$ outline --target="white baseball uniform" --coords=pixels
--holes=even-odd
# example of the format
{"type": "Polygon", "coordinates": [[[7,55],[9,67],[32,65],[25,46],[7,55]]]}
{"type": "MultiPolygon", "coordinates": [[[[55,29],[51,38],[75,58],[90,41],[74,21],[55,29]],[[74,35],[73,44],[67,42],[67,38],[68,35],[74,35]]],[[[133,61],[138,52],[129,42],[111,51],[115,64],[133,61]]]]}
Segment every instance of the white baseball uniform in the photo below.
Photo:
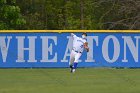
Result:
{"type": "Polygon", "coordinates": [[[80,57],[81,56],[84,49],[84,43],[87,42],[85,38],[81,38],[76,36],[76,35],[72,33],[71,35],[73,39],[73,46],[70,56],[70,63],[68,64],[72,65],[74,63],[72,62],[77,63],[78,63],[78,61],[80,57]]]}

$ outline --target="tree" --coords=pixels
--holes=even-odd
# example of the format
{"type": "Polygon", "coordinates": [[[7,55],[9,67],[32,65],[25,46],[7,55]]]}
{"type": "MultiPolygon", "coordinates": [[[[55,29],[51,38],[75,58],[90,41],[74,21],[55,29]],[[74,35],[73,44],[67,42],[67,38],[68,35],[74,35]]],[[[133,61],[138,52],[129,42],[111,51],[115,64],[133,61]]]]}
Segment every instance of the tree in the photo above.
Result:
{"type": "MultiPolygon", "coordinates": [[[[140,29],[140,1],[138,0],[101,0],[98,2],[98,6],[100,7],[104,7],[105,8],[107,9],[106,10],[102,15],[100,18],[100,21],[97,23],[100,23],[100,29],[117,29],[115,30],[120,29],[118,30],[123,29],[140,29]],[[107,5],[111,8],[106,8],[108,6],[105,5],[107,5]]],[[[98,7],[98,11],[102,11],[99,9],[98,7]]]]}
{"type": "Polygon", "coordinates": [[[16,5],[16,0],[0,0],[0,29],[2,30],[6,29],[4,30],[9,29],[24,29],[23,25],[27,23],[26,22],[24,18],[23,17],[20,12],[20,8],[17,6],[16,5]]]}
{"type": "Polygon", "coordinates": [[[83,3],[84,5],[84,0],[80,0],[80,15],[81,25],[81,29],[84,29],[84,7],[83,3]]]}
{"type": "MultiPolygon", "coordinates": [[[[70,29],[74,30],[79,29],[84,29],[88,30],[88,29],[92,30],[109,29],[140,29],[140,1],[138,0],[17,0],[17,4],[20,6],[22,14],[27,21],[26,25],[26,29],[51,29],[49,30],[58,29],[56,30],[62,29],[60,30],[66,29],[70,29]]],[[[2,21],[1,26],[5,27],[7,23],[4,22],[6,21],[2,21]]],[[[5,0],[1,0],[1,1],[5,1],[5,0]]],[[[7,0],[7,1],[11,1],[9,0],[7,0]]],[[[3,19],[4,18],[0,19],[3,20],[3,19]]]]}

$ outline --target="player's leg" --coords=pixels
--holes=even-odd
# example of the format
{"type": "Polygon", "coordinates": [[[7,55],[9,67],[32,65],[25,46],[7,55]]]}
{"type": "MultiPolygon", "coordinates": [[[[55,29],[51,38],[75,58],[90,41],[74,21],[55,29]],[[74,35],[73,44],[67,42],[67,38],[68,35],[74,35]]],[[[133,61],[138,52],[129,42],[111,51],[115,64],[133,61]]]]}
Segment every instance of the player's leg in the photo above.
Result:
{"type": "Polygon", "coordinates": [[[73,69],[73,64],[75,59],[73,55],[72,57],[70,57],[69,65],[71,69],[72,67],[73,69]]]}
{"type": "Polygon", "coordinates": [[[81,53],[76,53],[74,63],[73,67],[73,71],[74,73],[77,67],[79,58],[81,57],[81,53]]]}
{"type": "Polygon", "coordinates": [[[70,55],[69,67],[71,68],[71,72],[73,68],[73,64],[75,59],[75,54],[73,50],[70,55]]]}

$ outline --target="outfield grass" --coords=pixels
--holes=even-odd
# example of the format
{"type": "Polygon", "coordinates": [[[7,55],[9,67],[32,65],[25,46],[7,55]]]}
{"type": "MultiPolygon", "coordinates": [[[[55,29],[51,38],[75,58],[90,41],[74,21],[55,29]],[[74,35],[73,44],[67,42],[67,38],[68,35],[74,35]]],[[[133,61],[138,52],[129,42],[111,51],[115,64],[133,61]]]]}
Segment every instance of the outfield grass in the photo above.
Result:
{"type": "Polygon", "coordinates": [[[77,72],[73,74],[69,73],[69,69],[67,68],[56,69],[52,68],[53,69],[0,69],[0,93],[140,93],[140,69],[119,69],[91,68],[78,68],[77,72]]]}

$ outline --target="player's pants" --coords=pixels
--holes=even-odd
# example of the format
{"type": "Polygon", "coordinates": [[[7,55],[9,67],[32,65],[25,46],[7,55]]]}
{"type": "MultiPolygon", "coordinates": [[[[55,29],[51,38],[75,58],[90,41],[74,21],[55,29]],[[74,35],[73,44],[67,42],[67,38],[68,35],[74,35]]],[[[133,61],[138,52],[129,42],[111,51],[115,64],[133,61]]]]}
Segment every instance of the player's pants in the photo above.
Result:
{"type": "Polygon", "coordinates": [[[81,57],[82,53],[74,52],[76,51],[72,50],[70,56],[70,60],[69,65],[73,65],[73,63],[78,63],[79,58],[81,57]]]}

